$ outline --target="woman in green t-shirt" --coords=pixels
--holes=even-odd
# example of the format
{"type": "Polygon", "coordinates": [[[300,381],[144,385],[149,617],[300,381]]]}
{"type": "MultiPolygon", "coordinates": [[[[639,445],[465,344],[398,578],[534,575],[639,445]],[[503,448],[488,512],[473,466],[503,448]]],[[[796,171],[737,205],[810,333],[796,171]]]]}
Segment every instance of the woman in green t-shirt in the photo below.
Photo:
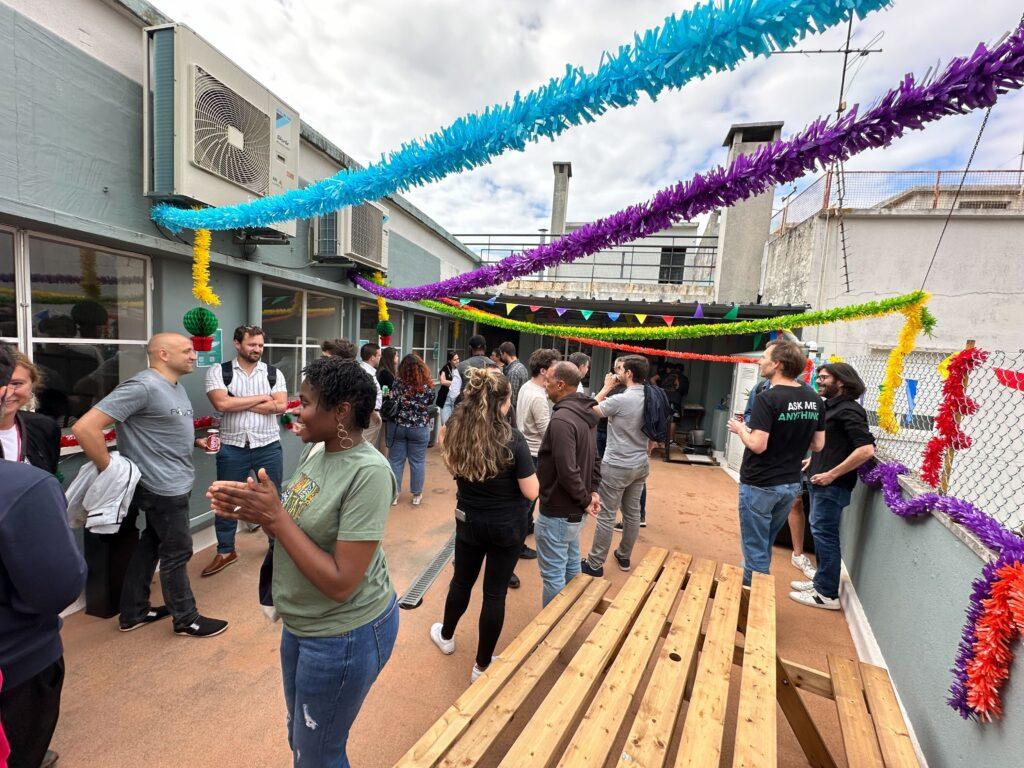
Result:
{"type": "Polygon", "coordinates": [[[349,730],[368,691],[390,657],[398,631],[398,608],[381,543],[392,498],[396,495],[394,476],[386,459],[361,436],[369,424],[376,397],[375,381],[355,361],[323,356],[306,367],[300,393],[301,440],[308,445],[281,498],[263,469],[246,483],[214,482],[207,493],[218,516],[258,523],[276,540],[272,585],[273,602],[284,624],[280,651],[286,703],[288,738],[297,763],[301,753],[303,765],[348,767],[345,747],[349,730]],[[318,442],[325,446],[320,452],[310,450],[318,442]]]}

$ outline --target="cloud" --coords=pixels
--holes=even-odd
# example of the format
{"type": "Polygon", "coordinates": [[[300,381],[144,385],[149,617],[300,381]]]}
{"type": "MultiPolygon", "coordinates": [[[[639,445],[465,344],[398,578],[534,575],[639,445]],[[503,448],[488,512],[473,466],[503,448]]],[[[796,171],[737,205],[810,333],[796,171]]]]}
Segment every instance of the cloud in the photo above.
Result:
{"type": "MultiPolygon", "coordinates": [[[[669,15],[693,4],[653,0],[625,3],[608,0],[533,2],[510,0],[504,2],[332,0],[328,2],[285,0],[273,4],[223,0],[217,4],[156,0],[160,10],[191,27],[299,111],[303,118],[356,159],[367,162],[464,114],[507,99],[563,73],[566,62],[596,68],[603,50],[611,50],[669,15]]],[[[717,74],[631,108],[610,112],[595,123],[577,127],[560,137],[496,159],[492,164],[404,194],[451,232],[533,232],[549,224],[553,161],[572,161],[569,220],[589,220],[650,196],[657,189],[725,160],[722,140],[733,122],[784,120],[784,135],[837,108],[842,58],[836,54],[779,56],[741,64],[735,71],[717,74]]],[[[994,40],[1017,24],[1021,7],[1013,0],[989,0],[971,5],[969,14],[957,0],[901,0],[891,8],[854,25],[853,47],[866,45],[880,34],[883,51],[852,63],[846,103],[871,102],[908,72],[922,73],[953,56],[969,54],[979,42],[994,40]]],[[[966,162],[979,127],[981,114],[950,118],[850,161],[849,168],[876,170],[958,168],[966,162]]],[[[1016,169],[1024,121],[1024,96],[1005,96],[992,114],[973,167],[1016,169]]],[[[800,48],[839,48],[845,41],[845,28],[806,38],[800,48]]]]}

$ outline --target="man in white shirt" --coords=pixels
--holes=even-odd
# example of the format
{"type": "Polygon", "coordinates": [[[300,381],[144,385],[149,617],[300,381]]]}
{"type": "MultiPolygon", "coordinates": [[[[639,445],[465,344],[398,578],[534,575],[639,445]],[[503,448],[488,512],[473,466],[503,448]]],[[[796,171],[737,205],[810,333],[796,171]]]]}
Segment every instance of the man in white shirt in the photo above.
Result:
{"type": "Polygon", "coordinates": [[[381,347],[377,344],[372,342],[363,345],[360,349],[360,365],[373,379],[377,393],[374,412],[371,416],[369,428],[363,431],[363,438],[376,448],[378,441],[382,420],[380,413],[383,400],[383,393],[377,377],[377,370],[382,354],[381,347]]]}
{"type": "Polygon", "coordinates": [[[590,356],[582,352],[576,352],[569,355],[568,360],[578,367],[580,373],[581,379],[576,391],[582,394],[586,392],[583,381],[588,375],[591,362],[590,356]]]}
{"type": "MultiPolygon", "coordinates": [[[[222,445],[216,457],[217,479],[242,482],[252,473],[253,477],[262,467],[280,491],[282,483],[283,461],[278,416],[287,409],[287,383],[279,371],[261,360],[264,348],[265,333],[259,326],[246,326],[236,328],[233,338],[236,354],[235,360],[208,368],[206,379],[206,393],[213,407],[222,415],[220,430],[222,445]]],[[[217,517],[215,521],[217,541],[217,551],[212,561],[202,572],[202,576],[212,576],[237,560],[235,548],[236,521],[217,517]]]]}

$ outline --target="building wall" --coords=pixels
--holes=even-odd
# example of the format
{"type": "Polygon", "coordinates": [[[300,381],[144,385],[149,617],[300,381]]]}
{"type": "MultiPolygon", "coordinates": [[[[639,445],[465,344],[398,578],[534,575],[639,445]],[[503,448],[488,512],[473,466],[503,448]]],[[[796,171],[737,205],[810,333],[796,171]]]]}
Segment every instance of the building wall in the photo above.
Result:
{"type": "Polygon", "coordinates": [[[1003,693],[1004,722],[985,724],[962,720],[946,703],[955,658],[973,581],[981,574],[983,564],[980,558],[933,517],[910,522],[891,514],[879,492],[859,487],[843,516],[841,532],[844,562],[900,697],[931,768],[968,768],[982,763],[989,768],[1019,768],[1024,750],[1024,730],[1018,726],[1024,711],[1024,687],[1021,683],[1024,665],[1018,660],[1003,693]]]}

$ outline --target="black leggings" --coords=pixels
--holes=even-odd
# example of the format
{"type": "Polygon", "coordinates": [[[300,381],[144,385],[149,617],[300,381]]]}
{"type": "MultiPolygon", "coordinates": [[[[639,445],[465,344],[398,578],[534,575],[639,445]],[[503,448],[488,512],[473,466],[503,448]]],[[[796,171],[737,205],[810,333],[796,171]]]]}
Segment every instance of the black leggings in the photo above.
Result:
{"type": "Polygon", "coordinates": [[[442,636],[446,639],[452,638],[458,623],[468,606],[473,588],[486,558],[483,585],[483,599],[480,618],[476,665],[482,669],[489,665],[503,626],[506,592],[526,536],[526,522],[524,514],[517,514],[517,519],[506,522],[493,522],[485,518],[471,516],[468,522],[456,521],[456,542],[454,554],[454,574],[450,584],[445,606],[442,636]]]}

